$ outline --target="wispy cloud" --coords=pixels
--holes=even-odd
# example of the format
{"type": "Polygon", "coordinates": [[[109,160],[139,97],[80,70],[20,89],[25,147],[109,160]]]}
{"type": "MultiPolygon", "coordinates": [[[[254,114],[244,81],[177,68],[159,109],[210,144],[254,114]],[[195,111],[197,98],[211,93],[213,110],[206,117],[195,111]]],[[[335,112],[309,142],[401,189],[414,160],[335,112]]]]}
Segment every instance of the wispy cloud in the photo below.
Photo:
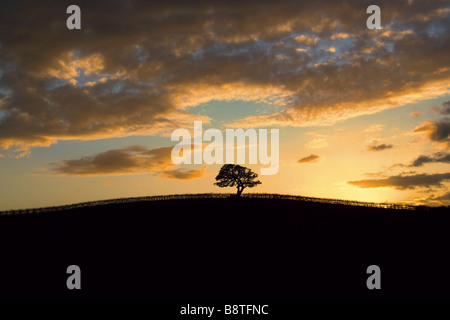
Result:
{"type": "Polygon", "coordinates": [[[162,176],[170,179],[185,180],[189,180],[201,177],[204,173],[207,166],[205,164],[201,169],[197,170],[182,170],[178,169],[170,170],[166,170],[161,173],[162,176]]]}
{"type": "Polygon", "coordinates": [[[375,140],[373,143],[368,146],[368,150],[371,151],[382,151],[388,149],[392,149],[394,146],[391,144],[377,144],[377,143],[375,140]]]}
{"type": "Polygon", "coordinates": [[[362,188],[372,188],[389,187],[401,190],[410,189],[414,189],[422,187],[431,187],[433,186],[442,187],[442,182],[450,180],[450,173],[438,173],[434,174],[423,174],[403,175],[391,176],[386,178],[378,179],[369,179],[353,181],[348,181],[348,183],[357,187],[362,188]]]}
{"type": "MultiPolygon", "coordinates": [[[[171,158],[172,147],[166,147],[151,149],[139,146],[133,146],[127,148],[110,150],[88,157],[84,157],[77,159],[65,160],[58,163],[55,163],[50,166],[50,171],[56,174],[62,175],[83,176],[116,175],[151,173],[155,173],[167,178],[184,180],[197,178],[202,176],[206,168],[206,166],[199,170],[193,170],[185,171],[173,164],[171,158]]],[[[114,183],[107,182],[107,184],[113,185],[114,183]]]]}
{"type": "Polygon", "coordinates": [[[427,163],[437,163],[435,162],[444,163],[450,163],[450,153],[446,152],[439,152],[432,155],[421,155],[413,161],[412,162],[410,166],[415,167],[419,167],[427,163]]]}
{"type": "Polygon", "coordinates": [[[308,156],[302,158],[297,161],[299,163],[308,163],[317,161],[320,157],[318,155],[312,154],[308,156]]]}
{"type": "Polygon", "coordinates": [[[324,148],[328,146],[328,142],[327,141],[324,137],[320,136],[318,136],[307,142],[305,146],[309,148],[316,149],[324,148]]]}
{"type": "Polygon", "coordinates": [[[440,114],[446,115],[450,115],[450,101],[446,101],[442,103],[441,104],[441,105],[437,107],[435,106],[432,107],[432,111],[433,111],[440,114]]]}
{"type": "Polygon", "coordinates": [[[450,117],[446,117],[441,119],[433,120],[428,119],[420,125],[414,129],[414,132],[420,133],[424,133],[430,140],[436,143],[444,145],[446,147],[450,147],[450,117]]]}

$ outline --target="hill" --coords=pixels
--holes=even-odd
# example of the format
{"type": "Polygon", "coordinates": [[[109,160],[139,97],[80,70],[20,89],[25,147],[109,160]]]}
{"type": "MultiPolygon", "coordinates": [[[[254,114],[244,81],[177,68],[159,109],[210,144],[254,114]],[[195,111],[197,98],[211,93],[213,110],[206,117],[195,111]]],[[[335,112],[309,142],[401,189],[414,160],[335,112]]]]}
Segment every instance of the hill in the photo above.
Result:
{"type": "Polygon", "coordinates": [[[105,298],[198,298],[202,299],[221,298],[275,299],[280,298],[413,298],[450,297],[448,287],[450,283],[448,249],[450,241],[448,209],[421,210],[384,208],[281,199],[247,198],[198,198],[152,201],[138,201],[67,208],[63,210],[0,217],[0,240],[2,244],[2,256],[0,268],[0,297],[105,298]],[[82,274],[82,290],[74,291],[66,289],[66,268],[73,264],[80,266],[82,274]],[[366,286],[366,268],[374,264],[381,267],[381,290],[368,290],[366,286]]]}

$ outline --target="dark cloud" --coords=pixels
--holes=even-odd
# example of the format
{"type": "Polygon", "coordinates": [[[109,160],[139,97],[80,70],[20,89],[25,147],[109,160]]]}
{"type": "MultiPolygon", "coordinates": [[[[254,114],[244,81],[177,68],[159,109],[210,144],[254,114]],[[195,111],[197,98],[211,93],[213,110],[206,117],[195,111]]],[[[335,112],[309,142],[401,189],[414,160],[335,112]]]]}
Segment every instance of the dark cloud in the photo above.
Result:
{"type": "Polygon", "coordinates": [[[423,165],[423,164],[436,162],[445,163],[450,163],[450,153],[446,152],[439,152],[432,155],[422,155],[420,156],[412,162],[410,166],[414,167],[418,167],[423,165]]]}
{"type": "Polygon", "coordinates": [[[429,119],[416,128],[415,127],[414,132],[422,132],[426,134],[429,138],[431,140],[438,143],[441,143],[447,146],[450,146],[450,137],[449,139],[450,131],[450,118],[446,117],[441,119],[435,120],[431,120],[429,119]]]}
{"type": "Polygon", "coordinates": [[[410,189],[414,189],[424,187],[430,187],[434,186],[441,187],[444,181],[450,180],[450,173],[437,173],[435,174],[424,174],[404,175],[400,175],[379,179],[370,179],[354,181],[348,181],[349,184],[356,186],[360,188],[369,188],[390,187],[401,190],[410,189]]]}
{"type": "Polygon", "coordinates": [[[441,114],[446,115],[450,115],[450,101],[446,101],[442,103],[439,108],[433,108],[434,111],[441,114]]]}
{"type": "Polygon", "coordinates": [[[312,154],[308,156],[302,158],[297,161],[299,163],[306,163],[313,162],[319,159],[319,156],[314,154],[312,154]]]}
{"type": "Polygon", "coordinates": [[[392,144],[376,144],[376,142],[375,142],[368,146],[368,150],[371,151],[382,151],[388,149],[390,149],[394,147],[392,144]]]}
{"type": "Polygon", "coordinates": [[[250,126],[260,123],[300,126],[329,123],[405,103],[404,95],[423,92],[445,93],[450,75],[450,9],[447,1],[377,1],[382,8],[383,30],[368,30],[365,26],[367,2],[319,0],[312,5],[310,1],[188,1],[80,1],[76,3],[82,10],[82,30],[68,30],[65,26],[67,2],[2,1],[0,7],[0,84],[2,117],[0,121],[0,148],[46,146],[61,139],[92,139],[141,134],[157,134],[191,122],[200,117],[184,111],[184,107],[212,100],[246,99],[259,101],[277,96],[286,108],[279,113],[245,120],[240,124],[250,126]]]}
{"type": "Polygon", "coordinates": [[[186,180],[201,177],[205,170],[206,166],[199,170],[184,171],[179,168],[174,168],[175,166],[172,162],[171,157],[172,147],[166,147],[150,149],[139,146],[135,146],[126,148],[110,150],[98,154],[94,156],[62,161],[51,166],[51,171],[64,175],[79,175],[83,176],[94,175],[118,175],[127,174],[156,173],[168,178],[186,180]]]}
{"type": "Polygon", "coordinates": [[[429,197],[420,201],[421,203],[425,205],[436,206],[441,206],[450,205],[450,192],[447,192],[440,195],[432,195],[429,197]]]}
{"type": "Polygon", "coordinates": [[[450,192],[448,192],[444,194],[443,195],[434,197],[433,199],[436,200],[446,201],[450,201],[450,192]]]}
{"type": "Polygon", "coordinates": [[[129,148],[109,150],[90,157],[86,157],[70,160],[65,160],[52,166],[53,171],[66,175],[100,175],[140,173],[147,172],[154,172],[165,169],[173,165],[171,159],[171,147],[167,147],[154,149],[149,149],[139,146],[127,147],[129,148]]]}
{"type": "Polygon", "coordinates": [[[450,114],[450,101],[445,101],[447,102],[443,102],[442,105],[441,112],[442,114],[446,114],[446,115],[450,114]]]}

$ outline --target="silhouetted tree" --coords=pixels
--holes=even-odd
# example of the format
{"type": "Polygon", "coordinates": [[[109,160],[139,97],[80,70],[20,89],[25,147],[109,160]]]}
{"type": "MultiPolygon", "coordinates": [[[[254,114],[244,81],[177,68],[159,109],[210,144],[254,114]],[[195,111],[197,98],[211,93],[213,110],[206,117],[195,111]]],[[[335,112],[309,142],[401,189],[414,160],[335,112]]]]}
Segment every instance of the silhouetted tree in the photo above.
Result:
{"type": "Polygon", "coordinates": [[[221,168],[218,175],[215,178],[217,182],[214,184],[220,187],[237,187],[237,196],[239,197],[244,189],[247,187],[251,188],[256,186],[262,183],[258,180],[254,180],[259,176],[248,168],[238,165],[228,164],[224,164],[221,168]]]}

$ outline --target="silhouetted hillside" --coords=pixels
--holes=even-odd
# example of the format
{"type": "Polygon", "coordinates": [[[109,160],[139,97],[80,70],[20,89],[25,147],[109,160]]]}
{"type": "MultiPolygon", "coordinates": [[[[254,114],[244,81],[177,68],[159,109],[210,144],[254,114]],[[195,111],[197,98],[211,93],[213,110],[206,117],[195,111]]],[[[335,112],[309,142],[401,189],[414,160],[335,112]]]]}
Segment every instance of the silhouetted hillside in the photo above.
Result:
{"type": "Polygon", "coordinates": [[[0,297],[116,297],[169,298],[312,298],[449,297],[449,270],[448,247],[450,240],[448,209],[402,210],[281,199],[223,198],[204,198],[105,204],[57,211],[0,217],[0,238],[2,246],[0,297]],[[73,264],[79,265],[82,273],[82,291],[66,290],[66,267],[73,264]],[[373,264],[381,267],[381,291],[366,289],[367,267],[373,264]]]}

